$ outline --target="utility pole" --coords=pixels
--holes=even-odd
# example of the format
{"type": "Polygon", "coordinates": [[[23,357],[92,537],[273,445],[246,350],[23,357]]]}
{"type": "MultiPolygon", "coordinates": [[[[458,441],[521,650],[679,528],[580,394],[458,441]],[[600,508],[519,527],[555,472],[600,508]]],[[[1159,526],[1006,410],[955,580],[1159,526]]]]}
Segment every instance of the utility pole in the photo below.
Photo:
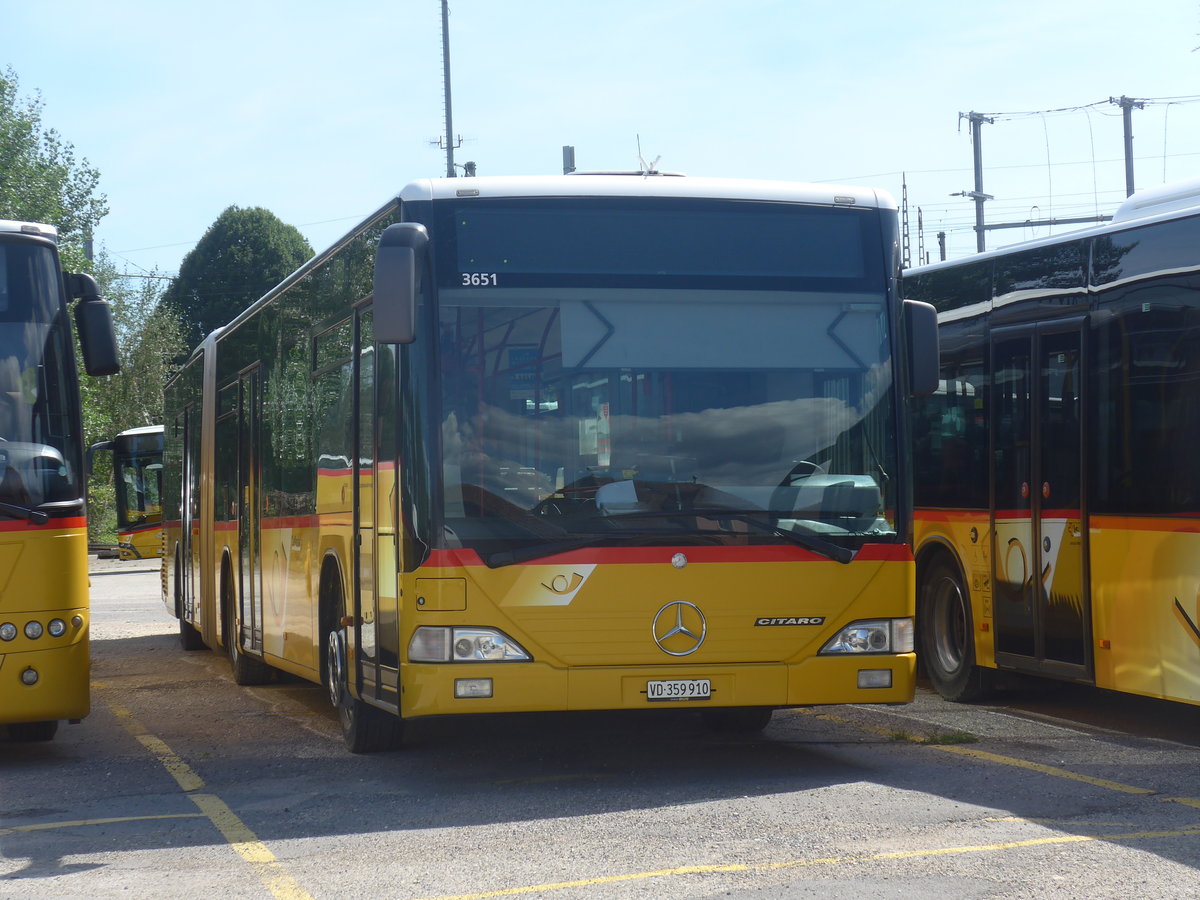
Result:
{"type": "Polygon", "coordinates": [[[971,128],[971,137],[973,148],[974,172],[974,190],[970,192],[961,192],[951,195],[970,197],[975,202],[976,216],[977,252],[983,252],[986,248],[985,244],[984,201],[995,198],[983,192],[983,182],[981,140],[981,125],[994,123],[994,119],[975,112],[965,114],[960,113],[960,123],[963,117],[968,118],[971,128]]]}
{"type": "Polygon", "coordinates": [[[906,269],[911,266],[911,247],[909,225],[906,173],[902,173],[902,195],[901,210],[902,224],[901,228],[902,234],[902,268],[906,269]]]}
{"type": "Polygon", "coordinates": [[[1135,191],[1132,140],[1132,118],[1131,114],[1133,109],[1144,109],[1145,102],[1123,96],[1118,99],[1110,97],[1109,102],[1120,106],[1122,110],[1124,138],[1124,152],[1127,196],[1132,195],[1135,191]]]}
{"type": "Polygon", "coordinates": [[[918,264],[925,264],[929,262],[925,252],[923,224],[923,211],[921,207],[917,207],[918,258],[918,264]]]}
{"type": "Polygon", "coordinates": [[[445,145],[447,160],[446,177],[451,178],[456,177],[454,161],[454,146],[452,120],[450,61],[448,19],[448,0],[441,0],[444,83],[445,119],[445,145]]]}

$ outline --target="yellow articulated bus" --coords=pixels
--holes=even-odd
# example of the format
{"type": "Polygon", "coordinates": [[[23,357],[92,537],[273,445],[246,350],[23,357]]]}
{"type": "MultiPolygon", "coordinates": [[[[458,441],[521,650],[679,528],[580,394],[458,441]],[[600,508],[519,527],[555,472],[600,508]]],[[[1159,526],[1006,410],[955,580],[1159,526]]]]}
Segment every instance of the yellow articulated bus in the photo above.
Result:
{"type": "Polygon", "coordinates": [[[913,422],[916,469],[919,648],[933,685],[948,699],[976,699],[996,687],[1001,671],[1047,676],[1158,698],[1200,703],[1200,475],[1196,448],[1200,443],[1200,188],[1200,182],[1136,193],[1102,226],[905,272],[904,293],[937,306],[941,341],[940,388],[918,403],[913,422]]]}
{"type": "Polygon", "coordinates": [[[778,707],[853,702],[907,702],[914,692],[914,595],[906,393],[936,387],[936,318],[931,306],[899,302],[895,202],[870,189],[615,174],[418,181],[206,340],[166,390],[164,601],[178,619],[184,648],[222,648],[239,683],[261,682],[278,669],[327,685],[351,751],[394,746],[407,719],[466,713],[673,708],[700,710],[715,729],[761,730],[778,707]]]}
{"type": "Polygon", "coordinates": [[[76,298],[75,319],[88,375],[107,375],[118,371],[117,352],[110,311],[90,276],[66,274],[60,271],[54,227],[0,219],[0,737],[22,741],[50,740],[61,720],[78,721],[89,713],[88,589],[83,436],[74,350],[68,307],[68,298],[76,298]]]}
{"type": "Polygon", "coordinates": [[[153,425],[127,429],[119,433],[110,441],[93,444],[88,452],[90,473],[90,458],[97,451],[112,451],[119,557],[123,560],[157,558],[162,556],[162,508],[161,503],[162,481],[163,425],[153,425]]]}

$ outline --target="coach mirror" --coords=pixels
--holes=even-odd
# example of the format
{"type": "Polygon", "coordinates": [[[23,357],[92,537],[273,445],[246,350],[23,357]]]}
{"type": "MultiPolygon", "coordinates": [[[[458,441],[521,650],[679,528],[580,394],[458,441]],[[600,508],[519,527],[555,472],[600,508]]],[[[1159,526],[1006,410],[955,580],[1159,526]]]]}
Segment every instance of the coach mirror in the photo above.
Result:
{"type": "Polygon", "coordinates": [[[397,223],[388,227],[381,237],[375,262],[373,303],[375,340],[380,343],[411,343],[415,337],[416,308],[425,251],[429,237],[424,226],[414,223],[397,223]]]}
{"type": "Polygon", "coordinates": [[[935,392],[938,386],[940,357],[937,317],[936,309],[930,304],[918,301],[903,300],[903,310],[908,342],[909,391],[915,396],[926,396],[935,392]]]}

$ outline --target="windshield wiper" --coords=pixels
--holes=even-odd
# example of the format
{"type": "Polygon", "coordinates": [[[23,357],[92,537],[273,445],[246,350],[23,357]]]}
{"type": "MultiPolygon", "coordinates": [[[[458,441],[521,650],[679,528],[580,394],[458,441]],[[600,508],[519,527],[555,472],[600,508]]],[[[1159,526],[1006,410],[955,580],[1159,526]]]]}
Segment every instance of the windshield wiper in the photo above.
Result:
{"type": "Polygon", "coordinates": [[[731,510],[720,508],[697,508],[693,509],[646,511],[637,511],[617,514],[611,518],[679,518],[694,517],[717,521],[724,519],[736,520],[754,526],[762,531],[782,537],[795,544],[839,563],[848,564],[855,558],[855,551],[815,536],[783,528],[754,514],[759,511],[731,510]]]}
{"type": "Polygon", "coordinates": [[[5,514],[14,518],[22,518],[32,524],[39,525],[45,525],[49,520],[49,515],[44,511],[2,501],[0,501],[0,514],[5,514]]]}

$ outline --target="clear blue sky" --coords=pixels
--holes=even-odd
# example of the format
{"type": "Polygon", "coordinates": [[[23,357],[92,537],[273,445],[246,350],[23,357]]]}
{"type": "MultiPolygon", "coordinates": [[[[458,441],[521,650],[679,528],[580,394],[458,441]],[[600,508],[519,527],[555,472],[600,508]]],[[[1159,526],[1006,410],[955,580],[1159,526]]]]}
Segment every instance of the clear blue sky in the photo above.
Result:
{"type": "MultiPolygon", "coordinates": [[[[574,145],[580,169],[636,168],[638,136],[646,159],[691,175],[762,177],[878,186],[900,198],[905,171],[913,251],[918,251],[917,208],[921,208],[925,250],[937,255],[936,231],[947,229],[951,257],[974,252],[973,205],[949,194],[973,188],[969,131],[959,112],[999,114],[1073,109],[1048,115],[1004,116],[982,129],[989,222],[1110,213],[1125,195],[1121,113],[1108,97],[1191,100],[1200,94],[1200,1],[1010,0],[1006,3],[774,0],[450,0],[453,129],[464,138],[455,161],[476,160],[480,174],[560,173],[563,145],[574,145]]],[[[318,251],[413,179],[444,174],[445,153],[429,143],[444,132],[440,0],[369,0],[340,4],[310,0],[210,0],[200,3],[130,0],[0,1],[4,37],[0,63],[16,71],[23,96],[42,93],[45,120],[97,168],[112,211],[101,223],[97,240],[126,271],[176,273],[180,261],[226,206],[262,206],[301,230],[318,251]]],[[[1153,103],[1133,113],[1138,188],[1200,175],[1200,102],[1153,103]]],[[[1020,228],[989,234],[989,246],[1011,243],[1040,233],[1020,228]]]]}

